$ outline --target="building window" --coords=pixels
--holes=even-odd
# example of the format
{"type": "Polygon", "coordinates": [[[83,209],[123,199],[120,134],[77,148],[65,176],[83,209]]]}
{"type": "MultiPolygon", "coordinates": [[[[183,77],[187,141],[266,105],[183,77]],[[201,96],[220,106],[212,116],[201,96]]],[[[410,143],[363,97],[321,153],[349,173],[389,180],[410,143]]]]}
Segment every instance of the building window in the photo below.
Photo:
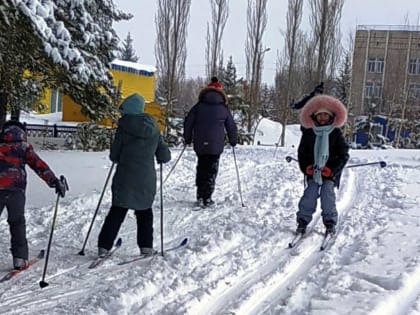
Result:
{"type": "Polygon", "coordinates": [[[410,59],[409,64],[409,74],[416,75],[420,74],[420,58],[416,58],[414,59],[410,59]]]}
{"type": "Polygon", "coordinates": [[[365,97],[367,98],[371,98],[373,95],[373,82],[369,82],[371,81],[367,82],[366,81],[365,88],[365,97]]]}
{"type": "Polygon", "coordinates": [[[58,89],[57,91],[55,89],[51,91],[51,109],[50,111],[51,113],[60,112],[62,111],[62,103],[61,94],[58,89]]]}
{"type": "Polygon", "coordinates": [[[414,99],[420,99],[420,84],[416,83],[411,83],[410,85],[409,83],[408,94],[409,98],[414,99]]]}
{"type": "Polygon", "coordinates": [[[369,57],[368,60],[368,72],[373,73],[383,73],[384,69],[384,58],[380,57],[372,58],[374,57],[369,57]]]}
{"type": "Polygon", "coordinates": [[[381,81],[367,81],[365,84],[365,97],[368,98],[381,98],[382,96],[382,85],[381,81]]]}

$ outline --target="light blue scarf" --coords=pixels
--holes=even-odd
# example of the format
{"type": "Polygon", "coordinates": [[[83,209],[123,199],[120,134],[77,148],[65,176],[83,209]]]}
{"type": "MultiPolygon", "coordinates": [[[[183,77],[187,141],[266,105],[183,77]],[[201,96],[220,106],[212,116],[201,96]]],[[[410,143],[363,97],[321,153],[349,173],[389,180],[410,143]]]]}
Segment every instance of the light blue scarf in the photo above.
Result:
{"type": "Polygon", "coordinates": [[[312,129],[316,136],[314,148],[314,167],[313,180],[320,185],[323,183],[321,173],[323,168],[328,160],[329,156],[329,135],[334,128],[334,126],[330,125],[323,126],[318,126],[312,129]]]}

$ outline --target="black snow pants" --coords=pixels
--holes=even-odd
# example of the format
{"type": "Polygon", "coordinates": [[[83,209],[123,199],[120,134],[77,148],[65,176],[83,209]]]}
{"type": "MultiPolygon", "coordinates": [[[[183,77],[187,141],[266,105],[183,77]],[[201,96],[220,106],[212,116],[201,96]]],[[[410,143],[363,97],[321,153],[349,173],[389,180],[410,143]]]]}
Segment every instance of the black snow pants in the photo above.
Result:
{"type": "MultiPolygon", "coordinates": [[[[98,242],[98,247],[110,250],[112,247],[122,224],[128,211],[127,208],[112,206],[105,220],[99,235],[98,242]]],[[[137,243],[140,248],[153,248],[153,213],[151,208],[143,210],[136,210],[135,212],[137,224],[137,243]]]]}
{"type": "Polygon", "coordinates": [[[26,200],[25,195],[23,191],[18,191],[0,190],[0,215],[5,207],[7,208],[8,216],[7,222],[8,222],[10,231],[11,239],[11,250],[13,257],[19,258],[28,259],[28,247],[26,235],[26,223],[24,214],[25,200],[26,200]]]}
{"type": "Polygon", "coordinates": [[[219,162],[220,155],[198,155],[198,161],[196,171],[197,200],[198,199],[202,198],[203,200],[210,199],[215,189],[215,183],[218,172],[219,162]]]}

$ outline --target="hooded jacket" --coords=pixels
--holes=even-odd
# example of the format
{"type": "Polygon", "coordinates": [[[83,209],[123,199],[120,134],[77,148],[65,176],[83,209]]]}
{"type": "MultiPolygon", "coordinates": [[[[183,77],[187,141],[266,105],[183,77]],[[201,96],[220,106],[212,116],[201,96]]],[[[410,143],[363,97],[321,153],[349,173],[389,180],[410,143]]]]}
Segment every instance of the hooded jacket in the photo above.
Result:
{"type": "Polygon", "coordinates": [[[308,178],[313,178],[305,173],[307,167],[314,164],[314,148],[316,135],[313,130],[316,126],[316,119],[314,114],[320,110],[332,113],[332,124],[334,128],[329,135],[329,156],[325,166],[331,169],[332,173],[332,178],[322,178],[325,179],[332,179],[337,187],[339,187],[341,173],[349,158],[349,147],[344,138],[343,134],[339,128],[343,126],[347,120],[347,111],[343,104],[337,99],[331,96],[325,95],[319,95],[312,98],[303,108],[300,114],[300,120],[302,127],[302,135],[298,149],[298,156],[299,166],[301,170],[308,178]]]}
{"type": "Polygon", "coordinates": [[[237,129],[231,113],[226,105],[227,99],[222,90],[215,88],[209,87],[202,90],[199,96],[199,102],[191,109],[186,118],[184,124],[184,139],[186,144],[193,142],[195,152],[199,155],[220,155],[223,151],[224,147],[225,129],[226,129],[230,144],[234,147],[237,143],[237,129]]]}
{"type": "Polygon", "coordinates": [[[155,120],[151,115],[144,113],[133,115],[124,115],[119,120],[115,138],[112,144],[110,154],[110,159],[117,164],[116,172],[113,178],[112,187],[112,205],[115,206],[137,210],[141,210],[151,208],[153,203],[156,192],[156,174],[154,157],[160,163],[166,163],[172,158],[168,147],[161,137],[159,129],[155,120]]]}
{"type": "Polygon", "coordinates": [[[25,192],[27,184],[27,176],[25,168],[26,163],[30,168],[34,170],[37,175],[47,183],[49,187],[54,187],[57,180],[56,176],[48,166],[34,151],[32,145],[27,142],[27,137],[23,125],[17,122],[8,121],[3,127],[3,131],[0,137],[0,190],[21,191],[25,192]]]}

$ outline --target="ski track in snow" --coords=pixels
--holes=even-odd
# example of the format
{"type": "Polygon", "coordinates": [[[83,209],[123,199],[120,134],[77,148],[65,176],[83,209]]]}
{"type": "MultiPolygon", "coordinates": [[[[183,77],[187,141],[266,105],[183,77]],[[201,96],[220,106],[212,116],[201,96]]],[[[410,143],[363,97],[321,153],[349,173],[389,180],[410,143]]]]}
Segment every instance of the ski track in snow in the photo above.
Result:
{"type": "MultiPolygon", "coordinates": [[[[38,284],[43,267],[42,261],[12,280],[1,285],[0,298],[0,313],[5,314],[239,314],[417,314],[420,307],[420,283],[411,279],[420,279],[420,254],[414,257],[404,254],[404,249],[411,253],[420,251],[420,242],[414,228],[407,230],[401,228],[418,220],[418,211],[410,210],[419,202],[405,197],[400,192],[418,185],[418,181],[405,179],[420,177],[420,170],[415,167],[402,168],[401,164],[389,165],[385,170],[373,167],[344,170],[341,189],[337,191],[339,218],[337,235],[325,251],[319,250],[324,230],[319,209],[315,214],[307,235],[295,249],[286,248],[295,229],[297,203],[303,191],[303,179],[296,162],[286,163],[284,157],[296,153],[281,148],[273,158],[274,149],[249,149],[240,147],[236,150],[245,208],[241,205],[232,153],[228,150],[222,155],[214,198],[217,206],[194,212],[195,190],[194,183],[196,158],[192,150],[186,150],[175,170],[164,186],[165,248],[189,236],[189,244],[183,249],[167,253],[164,257],[157,256],[151,260],[124,266],[116,264],[137,254],[135,218],[130,212],[120,231],[123,242],[116,255],[99,268],[90,270],[88,266],[95,257],[98,231],[110,206],[111,195],[108,188],[85,251],[87,256],[77,255],[86,234],[99,198],[99,192],[61,202],[46,279],[48,287],[40,289],[38,284]],[[401,253],[395,257],[387,257],[390,245],[401,253]],[[396,270],[391,263],[396,261],[404,270],[396,270]],[[379,176],[387,177],[387,183],[376,180],[379,176]]],[[[35,253],[47,243],[51,216],[51,206],[39,209],[28,209],[38,213],[27,220],[31,253],[35,253]]],[[[160,248],[159,191],[154,205],[155,219],[155,247],[160,248]]],[[[169,172],[180,150],[173,152],[173,161],[164,169],[169,172]]],[[[6,267],[9,263],[10,257],[4,257],[0,261],[6,267]]],[[[7,230],[0,235],[8,241],[7,230]]],[[[361,162],[354,158],[353,163],[361,162]]]]}
{"type": "MultiPolygon", "coordinates": [[[[267,314],[272,305],[276,305],[287,298],[292,288],[296,282],[305,277],[307,271],[319,261],[323,253],[320,249],[323,231],[317,231],[316,225],[320,222],[320,208],[318,203],[318,208],[305,236],[296,248],[288,249],[287,244],[294,235],[290,234],[290,239],[286,239],[281,245],[282,250],[277,253],[271,258],[269,262],[261,266],[256,270],[227,290],[217,299],[217,303],[212,303],[211,308],[199,313],[208,314],[267,314]],[[225,306],[234,307],[235,303],[229,301],[241,301],[238,309],[233,311],[227,311],[225,306]]],[[[354,182],[350,183],[343,183],[341,190],[346,192],[341,194],[341,201],[339,197],[337,203],[341,218],[344,217],[350,206],[350,200],[354,200],[354,182]],[[345,193],[346,197],[342,197],[345,193]]],[[[340,228],[340,224],[337,228],[339,234],[340,228]]],[[[330,246],[333,245],[331,241],[330,246]]]]}

